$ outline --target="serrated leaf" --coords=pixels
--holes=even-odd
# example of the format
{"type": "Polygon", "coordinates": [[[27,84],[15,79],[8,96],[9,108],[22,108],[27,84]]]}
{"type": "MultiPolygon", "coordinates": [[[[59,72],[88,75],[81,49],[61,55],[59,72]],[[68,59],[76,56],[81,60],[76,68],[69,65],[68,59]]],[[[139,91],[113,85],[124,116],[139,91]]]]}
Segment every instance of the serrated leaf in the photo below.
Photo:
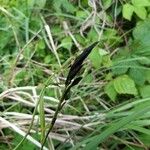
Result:
{"type": "Polygon", "coordinates": [[[119,58],[115,60],[114,60],[112,69],[112,73],[115,75],[118,75],[125,74],[128,70],[131,65],[130,66],[131,62],[127,61],[125,60],[127,59],[122,58],[122,60],[119,60],[119,58]]]}
{"type": "Polygon", "coordinates": [[[143,57],[143,56],[148,58],[149,59],[148,57],[150,56],[150,43],[149,45],[150,41],[150,19],[146,19],[146,20],[139,22],[133,32],[133,34],[134,40],[135,38],[133,45],[134,43],[134,52],[133,50],[134,54],[135,54],[141,57],[143,57]]]}
{"type": "Polygon", "coordinates": [[[105,92],[112,101],[115,101],[116,99],[117,93],[114,87],[114,84],[112,80],[110,83],[109,81],[108,85],[107,83],[104,89],[105,92]]]}
{"type": "Polygon", "coordinates": [[[134,9],[133,5],[126,3],[128,4],[123,5],[123,9],[122,14],[123,12],[123,17],[128,20],[131,20],[132,14],[133,16],[134,9]]]}
{"type": "Polygon", "coordinates": [[[115,79],[114,80],[114,87],[117,92],[117,93],[122,94],[126,94],[137,95],[137,89],[136,89],[134,81],[127,75],[124,75],[120,76],[115,79]]]}
{"type": "Polygon", "coordinates": [[[146,98],[150,97],[150,85],[146,85],[140,88],[140,93],[142,97],[142,98],[146,98]]]}
{"type": "Polygon", "coordinates": [[[150,19],[146,19],[146,20],[139,22],[133,32],[134,39],[138,40],[139,41],[143,44],[149,45],[150,39],[150,24],[149,26],[150,22],[150,19]]]}
{"type": "Polygon", "coordinates": [[[147,15],[147,11],[146,11],[145,7],[139,6],[134,6],[134,11],[138,17],[144,20],[145,19],[147,15]]]}
{"type": "Polygon", "coordinates": [[[150,1],[148,0],[132,0],[132,4],[136,6],[150,6],[150,1]]]}

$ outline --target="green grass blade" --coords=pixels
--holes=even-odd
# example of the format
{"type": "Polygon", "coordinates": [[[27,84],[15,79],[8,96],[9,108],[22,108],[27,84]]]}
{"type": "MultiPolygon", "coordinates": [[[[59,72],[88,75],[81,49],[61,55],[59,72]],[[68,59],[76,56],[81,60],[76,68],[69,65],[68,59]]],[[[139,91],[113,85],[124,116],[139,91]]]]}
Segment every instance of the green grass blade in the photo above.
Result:
{"type": "Polygon", "coordinates": [[[96,147],[111,135],[119,130],[123,127],[128,124],[132,121],[136,119],[144,114],[150,110],[150,103],[149,101],[144,103],[143,103],[138,107],[135,108],[133,114],[129,116],[122,118],[120,121],[112,123],[110,127],[109,125],[108,128],[103,131],[100,135],[97,135],[93,137],[87,139],[82,142],[81,142],[75,146],[72,150],[74,150],[78,148],[82,145],[88,143],[83,149],[85,150],[89,150],[96,149],[96,147]]]}

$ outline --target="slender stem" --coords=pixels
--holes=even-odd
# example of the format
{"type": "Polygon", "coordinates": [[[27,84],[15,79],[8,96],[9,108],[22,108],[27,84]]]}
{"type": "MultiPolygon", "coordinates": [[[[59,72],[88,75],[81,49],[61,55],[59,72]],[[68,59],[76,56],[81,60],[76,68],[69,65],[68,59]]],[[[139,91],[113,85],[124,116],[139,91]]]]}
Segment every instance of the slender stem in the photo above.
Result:
{"type": "Polygon", "coordinates": [[[41,148],[41,150],[43,150],[43,148],[45,144],[48,137],[48,136],[52,130],[56,121],[58,114],[61,110],[64,105],[64,103],[63,103],[66,97],[66,96],[68,93],[71,87],[72,86],[67,86],[69,87],[65,87],[64,91],[58,105],[55,112],[53,117],[48,131],[43,141],[41,148]]]}

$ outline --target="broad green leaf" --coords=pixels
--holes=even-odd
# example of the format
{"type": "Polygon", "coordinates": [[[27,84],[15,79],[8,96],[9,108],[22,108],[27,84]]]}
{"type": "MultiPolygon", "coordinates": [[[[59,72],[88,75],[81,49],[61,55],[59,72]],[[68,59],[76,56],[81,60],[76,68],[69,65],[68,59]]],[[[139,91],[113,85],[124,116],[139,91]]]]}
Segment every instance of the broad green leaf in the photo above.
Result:
{"type": "Polygon", "coordinates": [[[150,19],[145,19],[147,20],[142,21],[137,24],[135,30],[134,28],[133,35],[134,39],[138,40],[139,42],[136,44],[139,45],[141,43],[145,45],[149,45],[150,39],[150,24],[149,26],[150,22],[150,19]]]}
{"type": "Polygon", "coordinates": [[[114,87],[117,92],[117,93],[122,94],[128,94],[137,95],[137,89],[136,89],[134,81],[128,76],[127,75],[123,75],[121,76],[120,76],[115,79],[114,80],[114,87]]]}
{"type": "Polygon", "coordinates": [[[148,0],[132,0],[132,4],[136,6],[150,6],[150,1],[148,0]]]}
{"type": "Polygon", "coordinates": [[[132,14],[133,16],[134,9],[133,5],[126,3],[127,4],[123,5],[123,9],[122,14],[123,12],[123,17],[128,20],[131,20],[132,14]]]}
{"type": "Polygon", "coordinates": [[[112,0],[102,0],[104,9],[108,9],[112,4],[112,0]]]}
{"type": "Polygon", "coordinates": [[[96,48],[94,49],[93,49],[89,56],[90,59],[94,67],[98,69],[99,67],[100,69],[102,61],[102,57],[99,53],[99,49],[97,48],[96,48]]]}
{"type": "Polygon", "coordinates": [[[80,43],[80,44],[85,45],[85,40],[87,39],[83,38],[78,32],[78,34],[74,34],[75,39],[80,43]]]}
{"type": "Polygon", "coordinates": [[[102,56],[109,54],[109,52],[103,49],[99,49],[99,54],[102,56]]]}
{"type": "Polygon", "coordinates": [[[128,70],[131,65],[130,66],[131,62],[129,61],[126,60],[128,59],[122,58],[122,60],[120,56],[119,58],[112,60],[114,61],[113,64],[112,68],[112,72],[114,75],[118,75],[125,74],[128,70]]]}
{"type": "Polygon", "coordinates": [[[146,85],[140,88],[140,93],[142,97],[142,98],[146,98],[150,97],[150,85],[146,85]]]}
{"type": "Polygon", "coordinates": [[[45,44],[44,40],[39,40],[37,44],[37,48],[40,49],[45,49],[45,44]]]}
{"type": "Polygon", "coordinates": [[[150,41],[150,19],[146,19],[146,20],[139,22],[133,32],[133,36],[135,40],[134,39],[133,47],[133,51],[134,49],[133,53],[141,57],[143,57],[143,56],[149,59],[148,57],[150,56],[150,43],[149,45],[150,41]]]}
{"type": "Polygon", "coordinates": [[[89,16],[88,15],[85,11],[78,10],[76,13],[76,17],[83,19],[85,19],[89,16]]]}
{"type": "Polygon", "coordinates": [[[92,28],[88,33],[87,37],[89,41],[89,42],[93,42],[97,41],[98,37],[98,33],[92,28]]]}
{"type": "Polygon", "coordinates": [[[106,85],[104,89],[105,92],[112,101],[115,101],[117,96],[117,93],[114,87],[113,81],[111,81],[107,84],[106,85]]]}
{"type": "Polygon", "coordinates": [[[53,3],[53,5],[56,11],[60,13],[61,13],[63,9],[61,8],[64,8],[67,12],[72,13],[74,13],[75,9],[75,7],[67,0],[55,0],[53,3]]]}
{"type": "Polygon", "coordinates": [[[137,61],[139,62],[139,63],[143,65],[148,65],[146,66],[150,65],[150,56],[149,58],[147,57],[143,57],[143,59],[137,61]]]}
{"type": "Polygon", "coordinates": [[[145,77],[145,73],[144,69],[131,68],[129,71],[129,76],[133,79],[135,83],[139,85],[143,85],[146,79],[145,77]]]}
{"type": "Polygon", "coordinates": [[[72,45],[72,40],[69,36],[65,38],[61,41],[61,46],[69,50],[71,49],[72,45]]]}
{"type": "Polygon", "coordinates": [[[147,80],[150,84],[150,69],[145,71],[146,77],[145,76],[146,80],[146,82],[147,80]]]}
{"type": "Polygon", "coordinates": [[[44,58],[44,62],[47,64],[50,64],[48,63],[52,62],[52,56],[50,55],[48,55],[44,58]]]}
{"type": "Polygon", "coordinates": [[[112,61],[110,57],[110,55],[107,55],[102,57],[102,62],[103,66],[108,68],[112,66],[112,61]]]}
{"type": "Polygon", "coordinates": [[[147,15],[147,11],[146,11],[145,7],[139,6],[134,6],[134,11],[138,17],[144,20],[145,19],[147,15]]]}

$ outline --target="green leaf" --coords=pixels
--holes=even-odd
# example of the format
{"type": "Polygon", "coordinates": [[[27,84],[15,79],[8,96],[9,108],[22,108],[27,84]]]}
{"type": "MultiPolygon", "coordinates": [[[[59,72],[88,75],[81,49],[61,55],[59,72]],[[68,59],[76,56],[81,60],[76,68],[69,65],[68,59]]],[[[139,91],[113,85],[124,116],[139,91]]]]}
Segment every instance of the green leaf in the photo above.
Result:
{"type": "Polygon", "coordinates": [[[98,33],[92,28],[88,33],[87,37],[88,35],[87,39],[88,38],[89,43],[90,42],[92,42],[97,41],[98,37],[98,33]]]}
{"type": "Polygon", "coordinates": [[[106,85],[104,89],[105,92],[112,101],[115,101],[117,96],[117,93],[114,87],[114,85],[113,81],[111,81],[107,84],[106,85]]]}
{"type": "Polygon", "coordinates": [[[72,45],[72,40],[69,36],[65,38],[61,41],[61,46],[69,50],[71,49],[72,45]]]}
{"type": "Polygon", "coordinates": [[[85,11],[78,10],[76,13],[76,17],[83,19],[85,19],[89,16],[88,15],[85,11]]]}
{"type": "Polygon", "coordinates": [[[141,21],[139,22],[133,32],[133,36],[135,40],[134,41],[133,45],[134,51],[133,50],[134,54],[135,54],[141,57],[149,57],[150,55],[150,43],[149,45],[150,41],[150,19],[145,19],[147,20],[141,21]]]}
{"type": "Polygon", "coordinates": [[[103,66],[108,68],[112,66],[112,61],[110,57],[110,55],[107,55],[102,57],[102,62],[103,66]]]}
{"type": "Polygon", "coordinates": [[[52,60],[52,56],[51,55],[47,55],[44,59],[44,63],[49,64],[52,60]]]}
{"type": "Polygon", "coordinates": [[[134,81],[128,76],[127,75],[123,75],[121,76],[120,76],[115,79],[114,80],[114,87],[117,92],[117,93],[122,94],[126,94],[137,95],[137,89],[136,89],[134,81]]]}
{"type": "Polygon", "coordinates": [[[139,42],[145,45],[149,45],[150,39],[150,24],[149,26],[150,22],[150,19],[146,19],[146,20],[139,22],[133,32],[133,35],[134,39],[138,40],[139,42]]]}
{"type": "Polygon", "coordinates": [[[112,0],[102,0],[104,9],[108,9],[112,4],[112,0]]]}
{"type": "Polygon", "coordinates": [[[37,44],[37,48],[40,49],[45,49],[45,44],[44,40],[39,40],[37,44]]]}
{"type": "Polygon", "coordinates": [[[139,6],[134,6],[134,11],[138,17],[144,20],[145,19],[147,15],[147,11],[146,11],[145,7],[139,6]]]}
{"type": "Polygon", "coordinates": [[[103,49],[99,49],[99,53],[101,56],[105,56],[105,55],[109,54],[109,52],[103,49]]]}
{"type": "Polygon", "coordinates": [[[146,66],[150,65],[150,58],[146,57],[144,57],[140,60],[138,60],[139,63],[143,65],[148,65],[146,66]]]}
{"type": "Polygon", "coordinates": [[[147,80],[150,84],[150,70],[146,70],[145,72],[146,76],[145,74],[146,82],[147,80]]]}
{"type": "Polygon", "coordinates": [[[113,60],[113,63],[112,72],[114,75],[118,75],[125,74],[128,70],[130,66],[131,62],[124,58],[119,57],[121,58],[117,57],[119,58],[113,60]]]}
{"type": "Polygon", "coordinates": [[[102,57],[99,53],[99,49],[97,48],[96,48],[94,49],[93,49],[89,56],[90,59],[94,67],[98,69],[99,67],[100,69],[102,61],[102,57]]]}
{"type": "Polygon", "coordinates": [[[86,139],[83,141],[79,143],[74,147],[70,150],[74,150],[79,149],[80,146],[83,145],[88,144],[82,149],[85,150],[90,150],[94,149],[94,150],[98,148],[96,147],[109,137],[116,132],[121,129],[125,126],[132,122],[134,120],[142,116],[147,112],[149,111],[150,107],[150,101],[148,101],[143,103],[133,110],[132,111],[132,115],[128,115],[127,117],[123,117],[122,119],[118,120],[115,121],[110,124],[110,126],[109,126],[102,131],[100,131],[100,134],[96,135],[86,139]]]}
{"type": "Polygon", "coordinates": [[[64,8],[67,12],[72,13],[74,13],[75,9],[75,7],[67,0],[55,0],[53,3],[55,4],[53,5],[56,11],[60,13],[61,13],[63,9],[61,8],[64,8]]]}
{"type": "Polygon", "coordinates": [[[4,53],[3,48],[7,45],[9,44],[12,34],[12,32],[8,30],[8,32],[2,31],[0,31],[0,41],[1,39],[0,46],[0,54],[2,55],[4,53]]]}
{"type": "Polygon", "coordinates": [[[132,0],[132,4],[136,6],[150,6],[150,1],[148,0],[132,0]]]}
{"type": "Polygon", "coordinates": [[[150,97],[150,85],[147,85],[140,88],[140,93],[142,97],[142,98],[146,98],[150,97]]]}
{"type": "Polygon", "coordinates": [[[129,76],[133,79],[135,83],[139,85],[143,85],[146,79],[145,76],[145,71],[143,69],[131,68],[129,71],[129,76]]]}
{"type": "Polygon", "coordinates": [[[123,12],[123,17],[128,20],[131,20],[132,14],[133,16],[134,9],[133,5],[126,3],[127,4],[123,5],[123,9],[122,14],[123,12]]]}

